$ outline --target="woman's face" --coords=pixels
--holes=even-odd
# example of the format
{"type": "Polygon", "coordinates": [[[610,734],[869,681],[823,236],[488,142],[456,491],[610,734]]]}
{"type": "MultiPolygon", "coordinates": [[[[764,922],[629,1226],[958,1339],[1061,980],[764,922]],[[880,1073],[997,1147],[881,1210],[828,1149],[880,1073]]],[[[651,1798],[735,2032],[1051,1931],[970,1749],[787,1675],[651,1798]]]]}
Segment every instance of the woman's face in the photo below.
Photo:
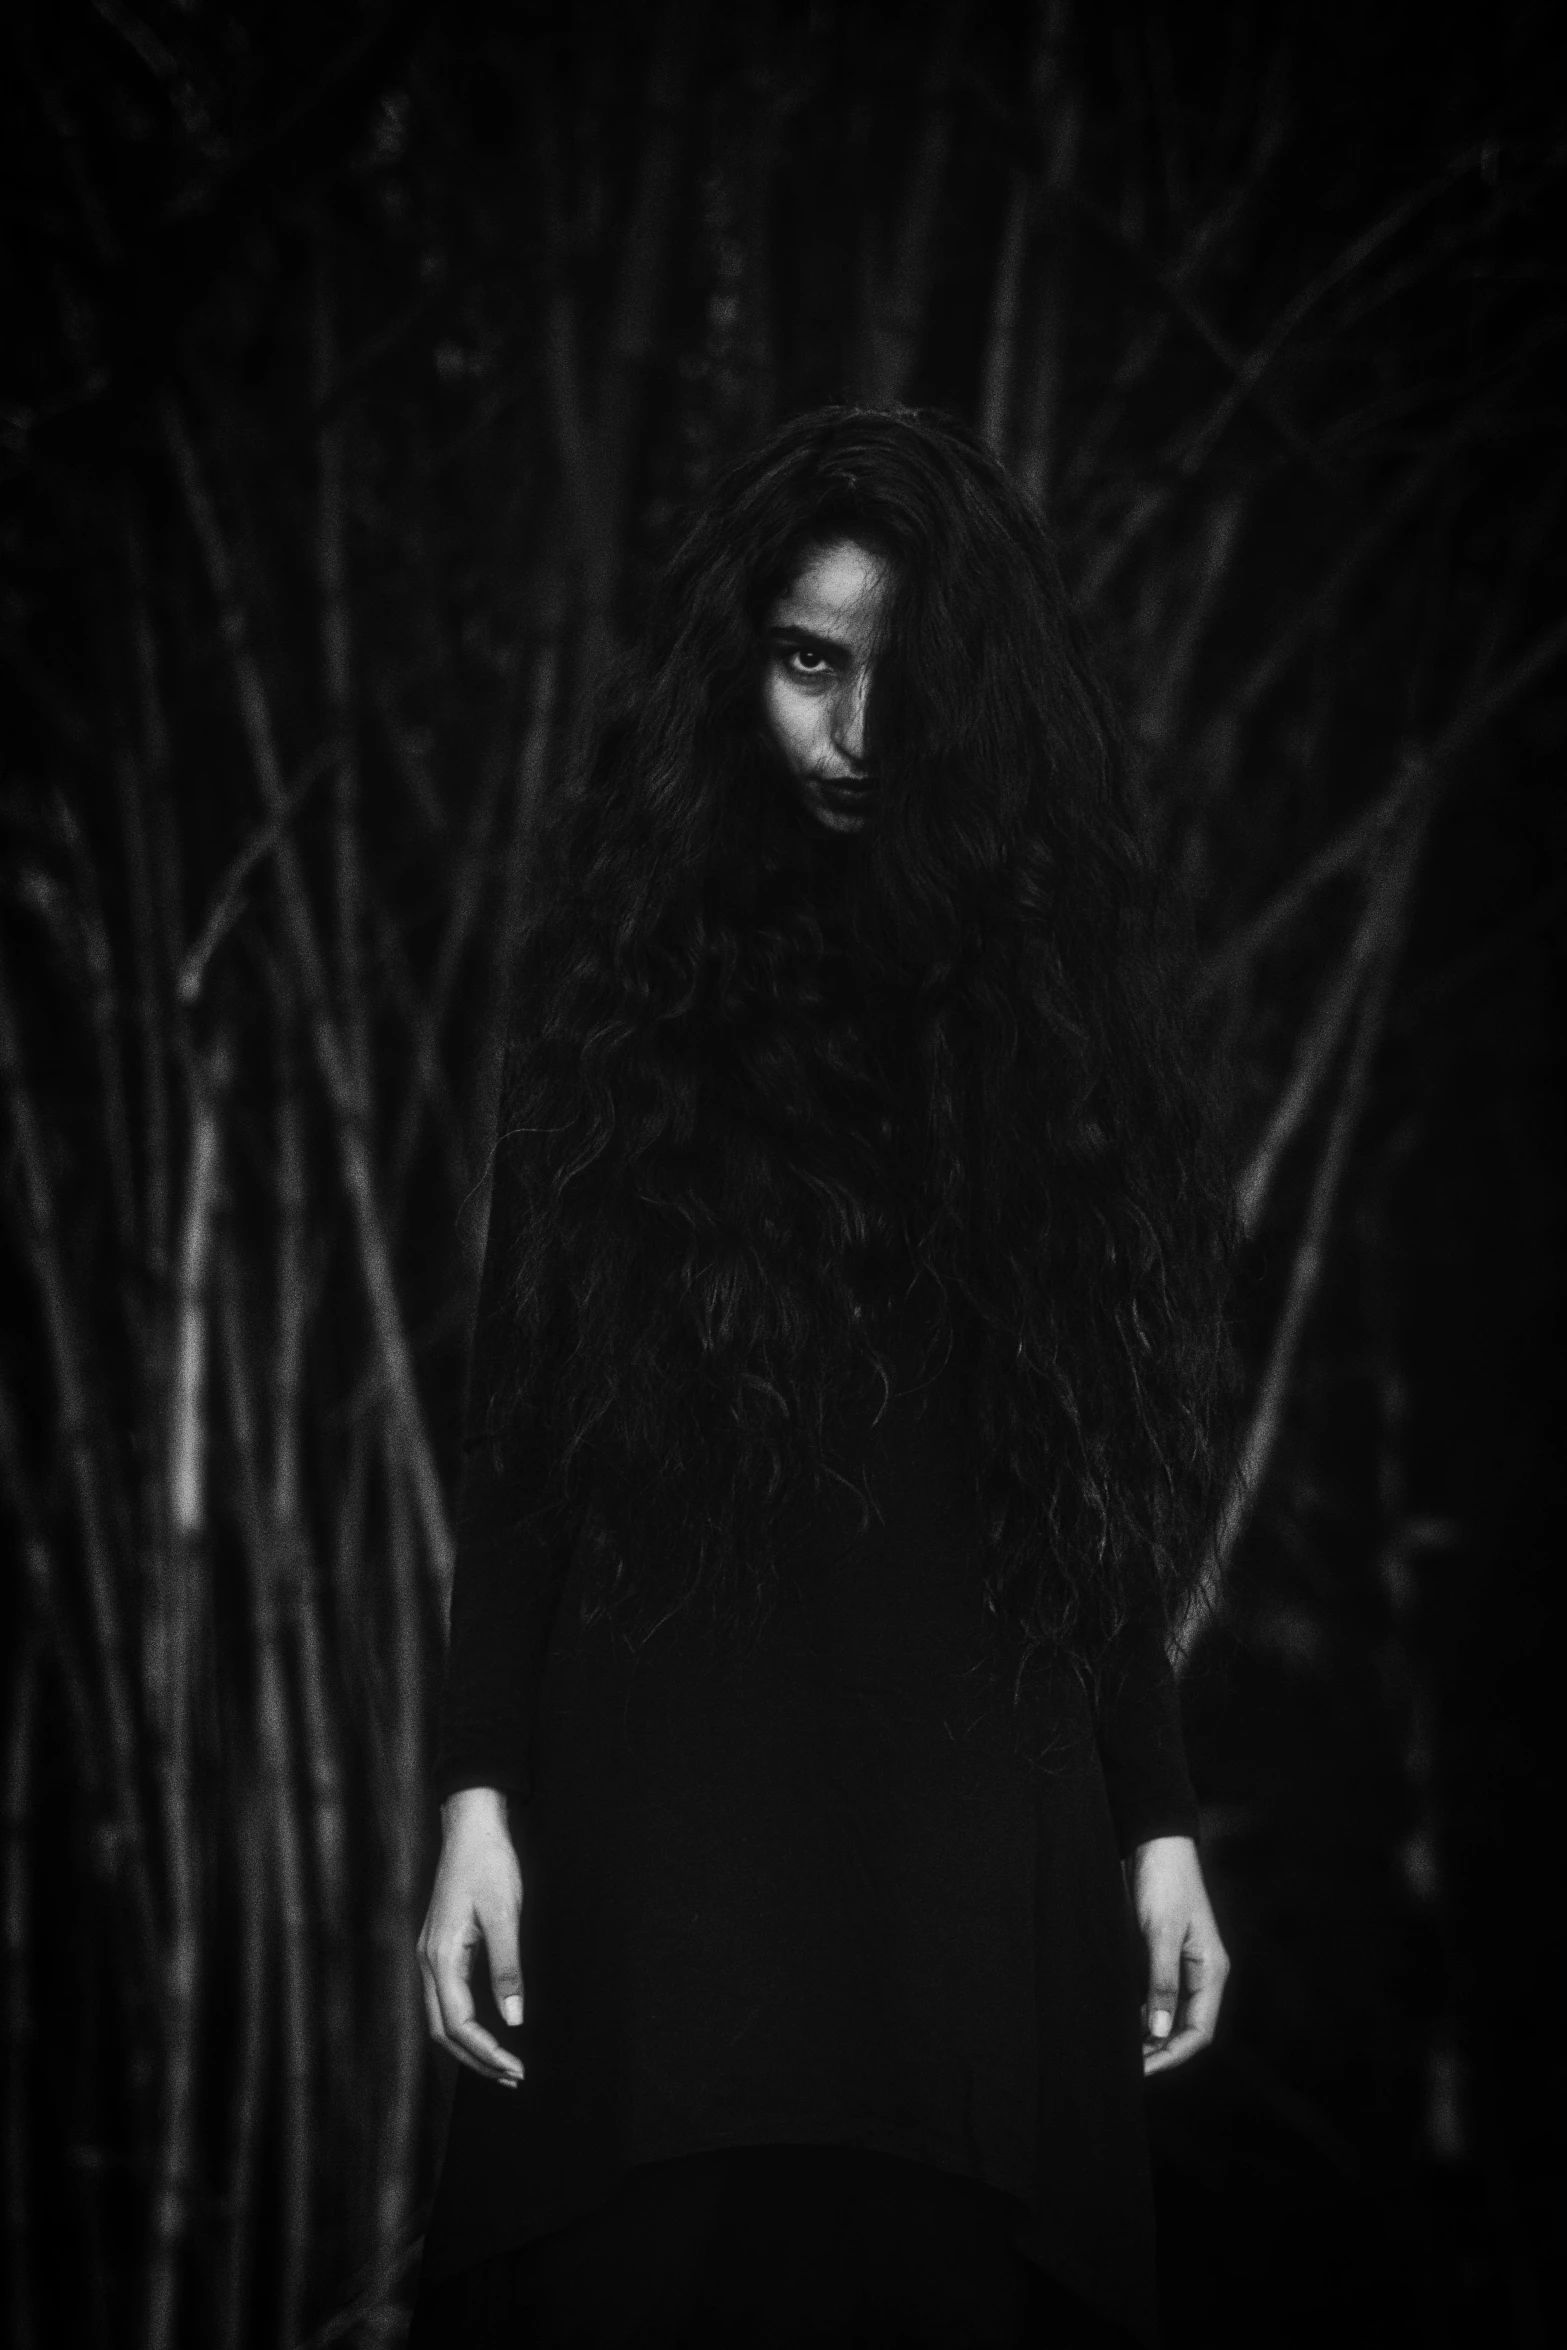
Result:
{"type": "Polygon", "coordinates": [[[764,616],[762,707],[766,725],[818,822],[836,832],[854,832],[865,824],[875,781],[865,769],[865,720],[871,670],[891,577],[885,560],[850,538],[833,540],[809,552],[793,580],[764,616]]]}

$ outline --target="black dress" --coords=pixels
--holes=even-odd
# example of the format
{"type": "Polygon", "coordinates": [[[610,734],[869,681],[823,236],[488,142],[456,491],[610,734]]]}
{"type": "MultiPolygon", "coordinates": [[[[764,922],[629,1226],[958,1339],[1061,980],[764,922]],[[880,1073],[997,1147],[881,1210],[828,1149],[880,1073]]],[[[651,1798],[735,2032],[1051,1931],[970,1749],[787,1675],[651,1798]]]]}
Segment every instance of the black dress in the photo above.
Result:
{"type": "MultiPolygon", "coordinates": [[[[686,2174],[711,2199],[725,2149],[856,2149],[873,2202],[890,2176],[944,2180],[982,2205],[1009,2258],[1145,2345],[1156,2338],[1152,2217],[1140,2053],[1140,1964],[1121,1872],[1121,1857],[1152,1835],[1196,1833],[1173,1681],[1153,1627],[1126,1636],[1096,1716],[1074,1674],[1031,1666],[1018,1691],[963,1565],[974,1499],[960,1362],[940,1331],[931,1279],[907,1264],[864,1276],[861,1304],[897,1370],[890,1397],[868,1385],[838,1424],[843,1485],[783,1528],[788,1574],[762,1637],[739,1651],[687,1612],[635,1647],[580,1609],[581,1550],[541,1505],[541,1462],[519,1441],[499,1463],[486,1442],[470,1439],[464,1471],[436,1791],[489,1784],[507,1791],[525,1891],[521,1936],[526,2021],[509,2033],[488,2001],[485,2020],[524,2060],[525,2084],[509,2091],[462,2070],[423,2257],[424,2308],[464,2270],[502,2292],[503,2256],[553,2236],[559,2253],[624,2197],[686,2174]]],[[[499,1170],[469,1394],[470,1427],[483,1418],[495,1251],[507,1204],[499,1170]]]]}

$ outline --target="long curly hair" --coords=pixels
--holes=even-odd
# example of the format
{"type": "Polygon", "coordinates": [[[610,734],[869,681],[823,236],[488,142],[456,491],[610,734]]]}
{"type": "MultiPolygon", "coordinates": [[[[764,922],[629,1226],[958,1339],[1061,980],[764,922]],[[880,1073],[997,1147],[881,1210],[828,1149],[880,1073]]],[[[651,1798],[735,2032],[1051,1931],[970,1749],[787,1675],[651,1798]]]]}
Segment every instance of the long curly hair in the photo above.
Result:
{"type": "Polygon", "coordinates": [[[867,1362],[886,1375],[854,1297],[868,1261],[912,1262],[934,1281],[939,1327],[962,1353],[977,1503],[973,1570],[991,1620],[1093,1672],[1130,1619],[1169,1616],[1198,1578],[1222,1465],[1228,1193],[1179,1019],[1170,924],[1135,833],[1110,711],[1074,624],[1046,528],[990,456],[958,424],[933,412],[838,406],[799,417],[724,474],[703,500],[663,575],[640,652],[603,698],[592,735],[542,820],[499,1119],[492,1255],[504,1358],[488,1401],[497,1442],[527,1419],[598,1568],[591,1605],[643,1627],[699,1599],[722,1621],[753,1617],[778,1571],[771,1535],[784,1497],[830,1477],[834,1403],[867,1362]],[[820,827],[793,788],[761,718],[762,620],[810,550],[847,537],[879,554],[890,579],[865,725],[876,804],[854,836],[820,827]]]}

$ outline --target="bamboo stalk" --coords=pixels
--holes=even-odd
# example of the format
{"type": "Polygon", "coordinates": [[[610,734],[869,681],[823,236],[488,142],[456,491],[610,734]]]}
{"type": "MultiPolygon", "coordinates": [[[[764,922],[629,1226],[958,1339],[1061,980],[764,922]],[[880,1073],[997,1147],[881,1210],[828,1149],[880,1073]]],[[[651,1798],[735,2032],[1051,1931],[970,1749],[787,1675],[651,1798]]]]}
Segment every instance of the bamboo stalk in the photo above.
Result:
{"type": "Polygon", "coordinates": [[[1204,635],[1236,552],[1246,494],[1237,488],[1217,496],[1206,518],[1197,559],[1180,600],[1178,621],[1167,642],[1163,659],[1148,681],[1137,720],[1137,734],[1147,755],[1156,756],[1173,737],[1204,635]]]}
{"type": "MultiPolygon", "coordinates": [[[[1285,1406],[1302,1335],[1320,1284],[1334,1212],[1366,1103],[1400,952],[1402,898],[1388,909],[1379,959],[1366,985],[1354,1034],[1293,1259],[1283,1307],[1276,1323],[1267,1365],[1253,1406],[1239,1462],[1232,1477],[1200,1586],[1189,1600],[1173,1632],[1169,1651],[1177,1673],[1185,1671],[1205,1629],[1216,1619],[1229,1568],[1256,1501],[1282,1430],[1285,1406]]],[[[1414,870],[1411,856],[1405,878],[1406,890],[1414,870]]]]}
{"type": "Polygon", "coordinates": [[[125,1973],[142,2014],[158,1971],[158,1945],[140,1793],[139,1749],[115,1566],[107,1534],[94,1447],[85,1359],[64,1263],[45,1146],[25,1072],[21,1043],[4,963],[0,959],[0,1075],[9,1108],[28,1221],[27,1243],[41,1303],[59,1407],[59,1431],[70,1473],[75,1510],[82,1541],[97,1672],[109,1758],[114,1831],[109,1860],[127,1895],[131,1929],[130,1967],[125,1973]]]}
{"type": "MultiPolygon", "coordinates": [[[[426,1027],[434,1048],[444,1030],[467,949],[477,928],[493,869],[492,845],[508,778],[513,773],[515,712],[509,707],[483,762],[452,879],[444,924],[426,1002],[426,1027]]],[[[395,1231],[427,1108],[438,1095],[439,1065],[427,1066],[423,1053],[417,1056],[397,1118],[387,1180],[388,1213],[395,1231]]]]}
{"type": "MultiPolygon", "coordinates": [[[[139,1389],[137,1412],[144,1425],[155,1425],[161,1413],[169,1375],[169,1285],[172,1210],[170,1066],[176,1042],[169,976],[178,942],[160,931],[159,900],[153,880],[147,791],[141,756],[122,743],[113,756],[123,847],[123,861],[131,934],[141,1081],[142,1209],[140,1248],[142,1295],[135,1352],[139,1389]]],[[[137,1447],[136,1480],[137,1550],[141,1599],[141,1672],[146,1705],[155,1717],[163,1708],[160,1588],[168,1549],[167,1495],[156,1445],[137,1447]]]]}
{"type": "MultiPolygon", "coordinates": [[[[1276,85],[1259,115],[1258,130],[1245,171],[1224,190],[1187,239],[1162,282],[1152,286],[1160,305],[1123,353],[1095,407],[1074,434],[1072,454],[1063,476],[1061,494],[1064,503],[1074,502],[1093,479],[1131,392],[1144,380],[1162,350],[1174,323],[1183,323],[1211,349],[1215,331],[1191,299],[1208,261],[1221,253],[1285,144],[1286,120],[1276,85]]],[[[1123,254],[1143,254],[1139,223],[1123,202],[1122,217],[1113,225],[1116,245],[1123,254]]],[[[1109,217],[1101,213],[1099,224],[1108,234],[1109,217]]]]}
{"type": "Polygon", "coordinates": [[[471,1291],[476,1295],[487,1221],[491,1164],[487,1145],[494,1128],[512,1006],[513,976],[521,943],[529,856],[552,743],[561,664],[559,635],[552,628],[538,648],[532,679],[529,712],[518,762],[500,914],[494,930],[489,1000],[471,1092],[472,1118],[468,1164],[482,1168],[482,1197],[476,1212],[460,1229],[471,1291]]]}
{"type": "MultiPolygon", "coordinates": [[[[413,1078],[404,1103],[405,1115],[417,1102],[419,1115],[411,1130],[416,1135],[427,1116],[431,1119],[448,1189],[455,1207],[468,1189],[468,1171],[462,1123],[442,1059],[440,1037],[434,1013],[422,995],[408,961],[407,950],[392,912],[373,886],[367,890],[369,924],[373,932],[378,969],[408,1033],[413,1078]]],[[[400,1230],[403,1191],[397,1180],[400,1171],[405,1182],[409,1167],[399,1170],[394,1160],[386,1190],[388,1233],[394,1244],[400,1230]]]]}
{"type": "Polygon", "coordinates": [[[358,836],[359,767],[355,728],[354,676],[347,565],[346,435],[342,408],[327,409],[325,401],[338,369],[336,311],[325,228],[318,232],[314,354],[320,411],[317,441],[319,489],[317,543],[322,664],[327,704],[334,731],[333,803],[337,981],[343,1039],[360,1117],[370,1119],[370,1041],[362,965],[361,863],[358,836]]]}
{"type": "Polygon", "coordinates": [[[33,1482],[26,1468],[23,1445],[8,1392],[0,1385],[0,1484],[15,1521],[29,1604],[64,1694],[79,1782],[93,1818],[96,1838],[112,1845],[113,1827],[105,1806],[105,1779],[97,1721],[79,1649],[58,1584],[57,1565],[46,1538],[33,1482]]]}
{"type": "Polygon", "coordinates": [[[377,673],[370,681],[371,706],[391,756],[393,768],[420,822],[435,841],[444,837],[451,827],[447,808],[426,771],[424,760],[399,712],[394,692],[385,676],[377,673]]]}
{"type": "MultiPolygon", "coordinates": [[[[106,2078],[103,2006],[103,1970],[98,1939],[90,1934],[71,1937],[63,1954],[72,1963],[74,2040],[69,2052],[72,2068],[66,2149],[74,2214],[69,2272],[56,2274],[76,2308],[87,2350],[112,2350],[102,2185],[107,2165],[100,2127],[100,2110],[106,2078]]],[[[94,1900],[93,1859],[78,1849],[74,1888],[76,1916],[90,1915],[94,1900]]]]}
{"type": "Polygon", "coordinates": [[[581,657],[586,692],[602,671],[612,649],[615,564],[612,523],[605,499],[597,447],[584,400],[576,307],[564,278],[564,264],[557,258],[552,273],[554,280],[545,315],[543,340],[544,374],[553,437],[581,576],[586,617],[581,657]]]}
{"type": "MultiPolygon", "coordinates": [[[[1250,1237],[1257,1230],[1283,1155],[1308,1116],[1337,1052],[1372,961],[1385,952],[1400,923],[1426,811],[1418,807],[1404,838],[1384,859],[1382,870],[1368,892],[1366,904],[1342,964],[1329,983],[1298,1044],[1290,1075],[1266,1128],[1237,1185],[1237,1216],[1243,1235],[1250,1237]]],[[[1424,764],[1414,763],[1402,787],[1403,799],[1429,802],[1430,782],[1424,764]]]]}
{"type": "MultiPolygon", "coordinates": [[[[171,737],[163,693],[147,554],[134,510],[127,505],[124,518],[123,548],[127,583],[127,604],[140,730],[137,775],[142,787],[142,809],[151,844],[150,879],[162,942],[163,970],[172,972],[179,962],[184,938],[178,834],[168,816],[167,785],[171,759],[171,737]]],[[[166,1236],[172,1235],[171,1208],[162,1228],[166,1236]]],[[[172,1172],[168,1178],[172,1199],[172,1172]]]]}
{"type": "Polygon", "coordinates": [[[1031,176],[1019,166],[1011,174],[997,257],[982,377],[979,417],[981,435],[994,454],[1004,460],[1007,452],[1011,402],[1024,269],[1033,207],[1031,176]]]}
{"type": "Polygon", "coordinates": [[[140,1033],[144,1162],[144,1205],[142,1221],[142,1260],[156,1295],[167,1274],[170,1185],[169,1037],[164,1019],[165,973],[160,964],[145,805],[138,760],[123,748],[112,762],[117,787],[136,985],[136,1014],[140,1033]]]}
{"type": "Polygon", "coordinates": [[[1323,886],[1352,869],[1385,838],[1406,802],[1410,771],[1403,766],[1384,795],[1333,835],[1259,911],[1211,957],[1199,980],[1196,994],[1199,1002],[1236,979],[1247,964],[1279,935],[1323,886]]]}
{"type": "MultiPolygon", "coordinates": [[[[1171,1653],[1178,1671],[1184,1670],[1203,1630],[1216,1615],[1228,1569],[1276,1445],[1300,1338],[1319,1285],[1332,1218],[1387,1016],[1407,906],[1426,825],[1444,772],[1490,722],[1567,653],[1566,618],[1541,632],[1494,684],[1459,711],[1424,754],[1411,754],[1405,769],[1414,806],[1404,840],[1386,866],[1359,1019],[1315,1179],[1267,1365],[1202,1580],[1172,1636],[1171,1653]]],[[[1242,1201],[1256,1180],[1254,1172],[1242,1180],[1242,1201]]],[[[1302,1063],[1296,1082],[1312,1076],[1302,1063]]]]}
{"type": "Polygon", "coordinates": [[[139,1218],[122,1039],[121,1008],[112,948],[94,861],[83,828],[59,786],[51,794],[51,812],[71,862],[76,888],[76,903],[88,1015],[94,1041],[101,1098],[103,1137],[127,1331],[138,1346],[141,1336],[139,1304],[127,1278],[139,1255],[139,1218]]]}
{"type": "Polygon", "coordinates": [[[1057,426],[1064,373],[1069,249],[1061,200],[1074,180],[1082,122],[1080,94],[1063,83],[1056,98],[1044,187],[1044,216],[1051,233],[1037,299],[1027,396],[1019,437],[1015,472],[1024,495],[1043,509],[1050,496],[1056,468],[1057,426]]]}
{"type": "Polygon", "coordinates": [[[271,1420],[271,1530],[298,1668],[299,1715],[322,1919],[328,1949],[324,2008],[327,2048],[347,2053],[352,2044],[346,1962],[348,1922],[347,1825],[338,1744],[332,1714],[315,1555],[304,1507],[300,1441],[304,1418],[304,1371],[309,1305],[306,1257],[309,1207],[302,1100],[295,1039],[295,1009],[286,973],[279,969],[274,997],[278,1201],[271,1420]]]}
{"type": "Polygon", "coordinates": [[[175,989],[181,1006],[190,1011],[199,1003],[211,959],[245,910],[245,887],[254,871],[280,843],[316,783],[333,768],[334,754],[330,745],[310,758],[288,789],[282,810],[259,825],[231,862],[193,942],[180,965],[175,989]]]}
{"type": "Polygon", "coordinates": [[[630,212],[620,247],[620,266],[611,311],[596,405],[604,522],[618,551],[631,466],[647,375],[653,354],[669,244],[673,230],[683,135],[689,11],[679,0],[668,0],[660,19],[649,68],[643,140],[630,212]]]}
{"type": "Polygon", "coordinates": [[[238,1270],[231,1239],[226,1235],[219,1259],[219,1299],[227,1411],[237,1468],[238,1517],[249,1567],[251,1625],[256,1667],[256,1735],[279,1917],[282,1966],[283,2104],[280,2158],[281,2217],[277,2333],[280,2350],[290,2350],[297,2335],[313,2204],[314,2014],[309,1916],[297,1806],[294,1743],[280,1644],[279,1556],[263,1493],[256,1415],[251,1393],[250,1350],[238,1270]]]}
{"type": "Polygon", "coordinates": [[[32,1930],[31,1897],[32,1773],[41,1643],[30,1627],[16,1650],[9,1695],[4,1790],[4,1893],[6,2074],[5,2167],[8,2341],[12,2350],[33,2350],[38,2338],[32,2264],[35,2237],[30,2176],[33,2134],[30,2124],[32,2053],[35,2034],[30,1985],[32,1930]]]}
{"type": "MultiPolygon", "coordinates": [[[[386,1506],[389,1579],[392,1712],[382,1813],[387,1868],[379,1905],[380,2009],[386,2020],[386,2096],[379,2133],[373,2258],[382,2273],[392,2273],[411,2202],[422,2064],[421,2009],[414,1960],[423,1779],[421,1734],[423,1643],[405,1470],[388,1419],[383,1415],[382,1465],[386,1506]]],[[[367,2323],[367,2339],[390,2344],[397,2334],[396,2313],[382,2306],[367,2323]]]]}
{"type": "Polygon", "coordinates": [[[860,393],[870,403],[889,403],[902,398],[916,362],[928,305],[936,227],[951,142],[952,101],[967,12],[966,0],[944,0],[933,31],[924,75],[921,110],[889,268],[876,285],[864,326],[860,393]]]}
{"type": "Polygon", "coordinates": [[[268,1895],[268,1843],[262,1826],[260,1801],[248,1777],[234,1805],[231,1828],[240,1906],[240,1977],[238,1989],[238,2041],[223,2200],[226,2220],[219,2285],[218,2350],[243,2350],[250,2305],[257,2164],[270,2037],[269,1967],[270,1932],[275,1912],[268,1895]]]}
{"type": "MultiPolygon", "coordinates": [[[[396,1291],[365,1133],[349,1065],[331,1018],[325,971],[303,873],[286,833],[277,843],[275,862],[309,1033],[325,1088],[383,1372],[413,1480],[429,1566],[444,1611],[452,1567],[452,1539],[440,1477],[427,1431],[396,1291]]],[[[274,817],[282,816],[286,797],[269,703],[229,551],[181,414],[171,397],[161,405],[165,442],[216,604],[250,757],[262,796],[274,817]]]]}
{"type": "Polygon", "coordinates": [[[1448,164],[1439,175],[1393,205],[1350,242],[1285,305],[1268,332],[1238,364],[1231,383],[1179,458],[1179,470],[1188,479],[1200,469],[1245,400],[1256,393],[1257,387],[1290,338],[1333,289],[1354,275],[1375,253],[1441,194],[1462,171],[1472,167],[1472,157],[1467,155],[1448,164]]]}
{"type": "Polygon", "coordinates": [[[147,2350],[170,2350],[176,2338],[180,2255],[187,2230],[195,2164],[197,2027],[202,1951],[197,1817],[189,1764],[194,1701],[196,1584],[205,1552],[208,1409],[207,1307],[221,1162],[220,1102],[229,1074],[226,1045],[221,1042],[195,1066],[186,1193],[176,1277],[174,1343],[168,1436],[170,1565],[167,1617],[170,1658],[169,1697],[159,1753],[168,1913],[163,1975],[165,2033],[162,2122],[152,2187],[144,2333],[147,2350]]]}

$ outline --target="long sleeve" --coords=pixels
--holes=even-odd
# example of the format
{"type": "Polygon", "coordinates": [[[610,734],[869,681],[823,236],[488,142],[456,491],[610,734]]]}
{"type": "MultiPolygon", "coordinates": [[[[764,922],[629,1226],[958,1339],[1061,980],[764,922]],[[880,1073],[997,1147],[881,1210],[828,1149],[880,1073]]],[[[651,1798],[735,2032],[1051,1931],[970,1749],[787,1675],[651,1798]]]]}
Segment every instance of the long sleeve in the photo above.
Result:
{"type": "Polygon", "coordinates": [[[1105,1666],[1096,1728],[1101,1762],[1121,1852],[1125,1856],[1142,1843],[1163,1835],[1197,1836],[1198,1809],[1186,1762],[1176,1681],[1156,1625],[1138,1623],[1121,1636],[1105,1666]]]}
{"type": "Polygon", "coordinates": [[[431,1784],[439,1801],[465,1786],[491,1785],[524,1802],[532,1789],[529,1754],[536,1705],[555,1609],[572,1552],[572,1534],[549,1499],[545,1439],[531,1419],[522,1418],[504,1431],[504,1443],[485,1431],[504,1333],[501,1279],[518,1210],[503,1148],[497,1154],[488,1236],[467,1380],[449,1643],[431,1784]]]}

